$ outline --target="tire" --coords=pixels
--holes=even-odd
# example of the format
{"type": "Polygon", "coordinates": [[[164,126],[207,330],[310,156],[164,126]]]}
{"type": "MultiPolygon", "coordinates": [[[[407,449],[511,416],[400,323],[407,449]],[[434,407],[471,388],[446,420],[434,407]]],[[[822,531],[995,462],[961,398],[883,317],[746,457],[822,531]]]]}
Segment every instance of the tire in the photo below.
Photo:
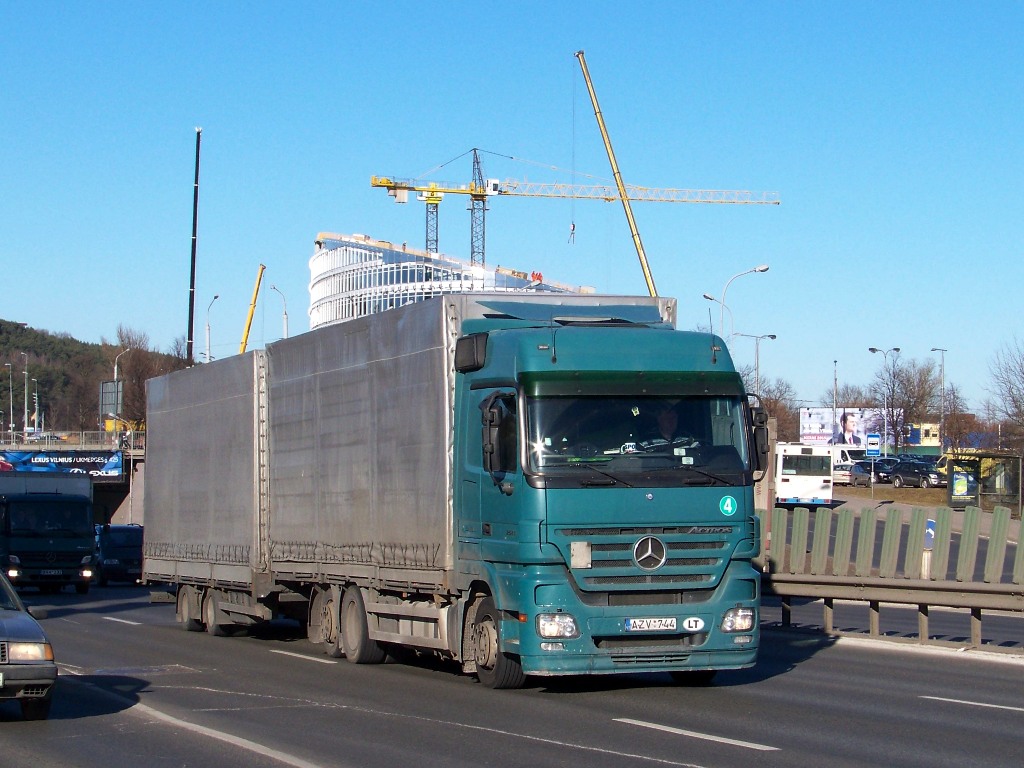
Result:
{"type": "Polygon", "coordinates": [[[232,624],[220,621],[219,601],[215,590],[211,589],[206,592],[203,599],[202,606],[203,622],[205,626],[207,633],[219,637],[224,637],[230,635],[232,624]]]}
{"type": "Polygon", "coordinates": [[[501,652],[501,618],[490,596],[483,598],[478,605],[471,629],[471,646],[475,657],[477,677],[481,684],[492,689],[510,689],[521,688],[526,680],[518,657],[501,652]]]}
{"type": "Polygon", "coordinates": [[[359,587],[352,585],[345,590],[341,607],[341,643],[347,660],[356,664],[380,664],[386,659],[386,652],[377,642],[369,637],[366,612],[359,587]]]}
{"type": "Polygon", "coordinates": [[[48,696],[44,698],[24,699],[20,700],[20,706],[23,719],[28,721],[45,720],[49,717],[51,706],[52,698],[48,696]]]}
{"type": "Polygon", "coordinates": [[[340,615],[341,592],[338,587],[333,586],[325,590],[319,591],[314,601],[311,618],[316,621],[316,626],[310,628],[307,634],[311,642],[322,646],[326,654],[333,658],[340,658],[345,655],[342,645],[342,637],[340,615]]]}
{"type": "Polygon", "coordinates": [[[895,474],[892,479],[892,483],[895,488],[901,488],[904,486],[904,482],[901,476],[895,474]]]}
{"type": "Polygon", "coordinates": [[[920,487],[923,489],[926,489],[930,487],[930,483],[928,479],[926,478],[922,478],[920,487]]]}
{"type": "Polygon", "coordinates": [[[203,627],[202,623],[198,616],[193,615],[193,599],[194,591],[192,587],[184,586],[178,589],[177,602],[177,617],[183,629],[187,631],[202,631],[203,627]]]}
{"type": "Polygon", "coordinates": [[[703,687],[711,685],[717,673],[717,670],[689,670],[685,671],[675,671],[670,673],[673,680],[678,684],[690,687],[703,687]]]}

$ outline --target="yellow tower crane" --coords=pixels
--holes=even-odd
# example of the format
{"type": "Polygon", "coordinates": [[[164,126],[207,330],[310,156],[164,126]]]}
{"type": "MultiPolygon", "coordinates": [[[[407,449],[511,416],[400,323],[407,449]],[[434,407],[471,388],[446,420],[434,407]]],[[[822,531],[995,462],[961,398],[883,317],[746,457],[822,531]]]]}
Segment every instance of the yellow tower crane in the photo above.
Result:
{"type": "Polygon", "coordinates": [[[657,292],[629,201],[677,203],[736,204],[780,204],[778,192],[760,193],[738,190],[705,190],[645,187],[623,183],[582,50],[575,53],[580,63],[613,174],[615,186],[582,184],[536,183],[513,180],[484,179],[477,148],[473,150],[473,180],[467,184],[436,182],[380,176],[371,176],[371,186],[385,188],[397,203],[406,203],[410,192],[418,193],[417,199],[427,204],[426,251],[437,253],[437,219],[438,205],[446,194],[468,195],[471,200],[471,264],[484,265],[484,217],[487,199],[492,196],[512,196],[558,198],[618,200],[622,203],[650,296],[656,296],[657,292]]]}

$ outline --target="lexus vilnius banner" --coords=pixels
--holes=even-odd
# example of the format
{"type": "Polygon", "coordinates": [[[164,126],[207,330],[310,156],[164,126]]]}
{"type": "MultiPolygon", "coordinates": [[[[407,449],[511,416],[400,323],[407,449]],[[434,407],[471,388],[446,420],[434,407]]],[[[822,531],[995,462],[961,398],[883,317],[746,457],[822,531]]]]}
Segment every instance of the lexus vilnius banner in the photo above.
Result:
{"type": "Polygon", "coordinates": [[[0,451],[0,470],[6,471],[55,472],[70,472],[87,474],[98,480],[117,482],[123,479],[123,456],[121,451],[9,451],[0,451]]]}

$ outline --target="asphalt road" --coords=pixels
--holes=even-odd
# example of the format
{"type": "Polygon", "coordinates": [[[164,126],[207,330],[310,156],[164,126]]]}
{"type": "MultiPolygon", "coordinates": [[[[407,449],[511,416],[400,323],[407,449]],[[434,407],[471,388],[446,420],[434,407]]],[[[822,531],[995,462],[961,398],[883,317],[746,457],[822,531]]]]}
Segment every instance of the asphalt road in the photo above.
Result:
{"type": "Polygon", "coordinates": [[[13,703],[0,705],[0,741],[3,765],[123,767],[156,766],[295,766],[302,767],[428,765],[463,766],[692,766],[749,768],[753,766],[1017,766],[1024,709],[1024,661],[977,654],[911,651],[878,642],[837,641],[799,632],[766,631],[759,665],[751,670],[721,674],[709,688],[678,688],[665,674],[531,680],[523,691],[491,691],[459,673],[456,665],[428,660],[363,667],[328,658],[288,624],[229,639],[182,631],[175,623],[173,605],[150,603],[143,588],[109,587],[84,596],[24,594],[28,600],[51,609],[45,624],[62,667],[50,720],[24,723],[13,703]]]}

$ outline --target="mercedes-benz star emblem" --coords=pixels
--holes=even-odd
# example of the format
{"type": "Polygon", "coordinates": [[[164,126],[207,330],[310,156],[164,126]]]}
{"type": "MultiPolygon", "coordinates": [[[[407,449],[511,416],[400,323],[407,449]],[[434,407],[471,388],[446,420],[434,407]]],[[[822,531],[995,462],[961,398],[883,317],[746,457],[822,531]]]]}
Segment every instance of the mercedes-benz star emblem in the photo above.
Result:
{"type": "Polygon", "coordinates": [[[633,556],[636,563],[640,568],[649,571],[656,570],[664,565],[667,559],[667,549],[665,543],[653,536],[645,536],[637,541],[633,548],[633,556]]]}

